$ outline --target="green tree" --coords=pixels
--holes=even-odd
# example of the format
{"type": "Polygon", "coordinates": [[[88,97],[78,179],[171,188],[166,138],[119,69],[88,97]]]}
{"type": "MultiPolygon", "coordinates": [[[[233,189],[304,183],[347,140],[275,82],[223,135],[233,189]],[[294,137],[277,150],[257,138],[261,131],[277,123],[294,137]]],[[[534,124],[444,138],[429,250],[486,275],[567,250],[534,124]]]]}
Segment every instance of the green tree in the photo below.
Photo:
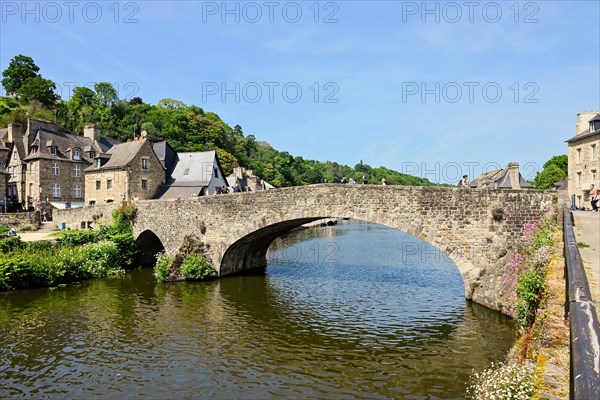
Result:
{"type": "Polygon", "coordinates": [[[55,83],[50,80],[42,78],[41,76],[37,76],[29,79],[18,89],[18,92],[24,102],[38,101],[46,107],[51,107],[56,101],[57,97],[55,92],[56,88],[55,83]]]}
{"type": "Polygon", "coordinates": [[[559,168],[564,172],[564,176],[568,176],[568,156],[566,155],[559,155],[557,156],[553,156],[550,160],[545,163],[543,167],[546,168],[550,166],[551,165],[555,165],[559,168]]]}
{"type": "Polygon", "coordinates": [[[534,183],[535,188],[540,189],[548,189],[552,188],[554,183],[563,179],[566,175],[562,169],[555,164],[550,164],[544,170],[537,174],[535,178],[534,183]]]}
{"type": "Polygon", "coordinates": [[[238,161],[233,155],[222,149],[216,148],[217,155],[219,159],[222,168],[226,176],[232,175],[234,168],[239,166],[238,161]]]}
{"type": "Polygon", "coordinates": [[[33,59],[30,57],[22,55],[18,55],[11,60],[7,69],[2,72],[3,78],[1,82],[7,93],[14,93],[18,94],[21,87],[25,84],[28,79],[38,77],[39,67],[35,64],[33,59]]]}
{"type": "Polygon", "coordinates": [[[118,101],[118,96],[117,92],[111,83],[107,82],[99,82],[94,85],[94,90],[96,94],[96,100],[100,107],[106,108],[111,106],[118,101]]]}

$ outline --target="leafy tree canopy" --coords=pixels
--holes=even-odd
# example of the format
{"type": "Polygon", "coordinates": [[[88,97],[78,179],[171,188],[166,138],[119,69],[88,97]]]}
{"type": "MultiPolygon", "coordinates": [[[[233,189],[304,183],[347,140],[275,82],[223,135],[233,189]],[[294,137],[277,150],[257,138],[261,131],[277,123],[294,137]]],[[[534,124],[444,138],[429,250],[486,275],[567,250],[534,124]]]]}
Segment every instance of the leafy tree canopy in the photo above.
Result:
{"type": "Polygon", "coordinates": [[[7,93],[13,93],[17,94],[28,79],[38,77],[39,67],[35,64],[33,59],[30,57],[22,55],[18,55],[11,60],[7,69],[2,72],[3,78],[1,82],[7,93]]]}

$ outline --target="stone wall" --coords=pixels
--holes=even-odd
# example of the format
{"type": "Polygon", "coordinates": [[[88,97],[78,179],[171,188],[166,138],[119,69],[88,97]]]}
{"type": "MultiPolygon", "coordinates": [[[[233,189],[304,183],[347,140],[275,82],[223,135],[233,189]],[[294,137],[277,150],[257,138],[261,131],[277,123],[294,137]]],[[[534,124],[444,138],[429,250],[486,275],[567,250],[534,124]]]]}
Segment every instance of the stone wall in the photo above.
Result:
{"type": "Polygon", "coordinates": [[[22,213],[0,213],[0,226],[15,227],[17,228],[17,231],[30,231],[37,230],[39,226],[40,217],[39,212],[24,212],[22,213]]]}
{"type": "MultiPolygon", "coordinates": [[[[206,254],[221,276],[266,266],[266,251],[275,238],[295,227],[314,220],[332,217],[346,217],[381,224],[404,231],[433,245],[455,262],[464,280],[466,297],[494,309],[503,308],[502,276],[509,260],[520,241],[524,224],[537,218],[553,206],[553,192],[526,190],[476,190],[448,188],[325,184],[257,192],[161,201],[137,201],[138,214],[134,229],[136,237],[148,230],[154,233],[161,241],[167,253],[174,255],[188,234],[198,236],[207,246],[206,254]]],[[[55,222],[68,222],[69,226],[80,227],[82,219],[92,220],[94,215],[109,221],[113,207],[98,206],[79,210],[62,210],[55,213],[55,222]]]]}
{"type": "Polygon", "coordinates": [[[586,138],[569,143],[568,154],[569,176],[568,186],[569,196],[575,194],[577,206],[584,206],[591,209],[589,198],[589,188],[592,183],[597,186],[600,184],[600,131],[586,138]]]}

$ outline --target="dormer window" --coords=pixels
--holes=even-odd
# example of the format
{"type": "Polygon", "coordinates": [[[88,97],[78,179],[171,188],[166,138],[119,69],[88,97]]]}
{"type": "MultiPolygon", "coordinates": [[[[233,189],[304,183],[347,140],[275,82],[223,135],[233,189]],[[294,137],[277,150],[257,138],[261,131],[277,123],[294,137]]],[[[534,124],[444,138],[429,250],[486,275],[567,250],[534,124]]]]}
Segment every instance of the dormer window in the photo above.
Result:
{"type": "Polygon", "coordinates": [[[57,155],[57,147],[53,146],[51,146],[50,149],[50,154],[55,155],[57,155]]]}
{"type": "Polygon", "coordinates": [[[597,114],[596,116],[589,121],[589,128],[590,132],[600,131],[600,114],[597,114]]]}
{"type": "Polygon", "coordinates": [[[74,149],[72,159],[76,161],[80,161],[81,159],[81,154],[79,149],[74,149]]]}
{"type": "Polygon", "coordinates": [[[96,157],[96,152],[94,151],[90,151],[89,153],[89,157],[93,159],[94,158],[96,157]]]}
{"type": "Polygon", "coordinates": [[[98,157],[95,161],[95,166],[96,168],[100,168],[101,166],[101,159],[99,158],[98,157]]]}

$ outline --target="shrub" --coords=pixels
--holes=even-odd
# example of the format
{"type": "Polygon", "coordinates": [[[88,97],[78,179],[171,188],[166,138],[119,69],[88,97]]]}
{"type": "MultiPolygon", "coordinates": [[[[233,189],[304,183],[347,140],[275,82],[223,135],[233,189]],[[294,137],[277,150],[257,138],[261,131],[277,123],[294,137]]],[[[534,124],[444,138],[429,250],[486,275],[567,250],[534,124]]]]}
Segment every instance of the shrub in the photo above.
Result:
{"type": "Polygon", "coordinates": [[[0,252],[5,253],[11,252],[24,247],[26,245],[25,244],[20,238],[16,236],[11,236],[13,237],[8,237],[4,239],[0,240],[0,252]]]}
{"type": "Polygon", "coordinates": [[[9,232],[10,230],[10,228],[5,226],[0,226],[0,234],[5,234],[9,232]]]}
{"type": "Polygon", "coordinates": [[[202,255],[195,253],[189,253],[183,262],[180,268],[181,273],[184,278],[188,279],[201,280],[209,278],[216,276],[216,272],[211,265],[202,255]]]}
{"type": "Polygon", "coordinates": [[[512,364],[500,364],[496,365],[492,364],[491,367],[480,373],[476,373],[471,376],[471,384],[466,391],[475,400],[488,400],[492,399],[511,400],[521,400],[531,399],[534,394],[533,368],[528,366],[523,366],[512,364]]]}
{"type": "Polygon", "coordinates": [[[517,291],[518,301],[516,309],[519,323],[523,326],[526,326],[534,322],[537,309],[542,295],[545,289],[545,277],[535,270],[531,270],[522,274],[517,284],[517,291]]]}
{"type": "Polygon", "coordinates": [[[91,230],[79,230],[75,231],[63,231],[57,239],[57,244],[61,246],[76,246],[83,245],[89,243],[94,243],[100,241],[100,232],[91,230]]]}
{"type": "Polygon", "coordinates": [[[172,258],[163,253],[159,253],[157,256],[157,261],[153,271],[154,275],[157,280],[161,282],[165,282],[169,274],[169,268],[172,264],[173,260],[172,258]]]}

